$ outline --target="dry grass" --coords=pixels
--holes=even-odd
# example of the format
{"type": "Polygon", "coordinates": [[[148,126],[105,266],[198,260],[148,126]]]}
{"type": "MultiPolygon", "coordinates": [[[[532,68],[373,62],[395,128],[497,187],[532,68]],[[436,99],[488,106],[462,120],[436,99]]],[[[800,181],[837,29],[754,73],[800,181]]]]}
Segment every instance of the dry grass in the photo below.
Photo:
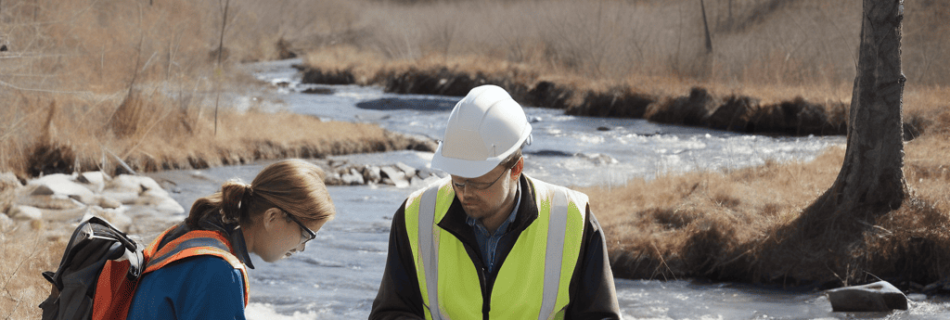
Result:
{"type": "MultiPolygon", "coordinates": [[[[484,0],[378,1],[374,0],[272,1],[232,0],[225,36],[225,65],[217,70],[211,60],[221,22],[221,1],[19,0],[0,2],[0,44],[9,47],[0,57],[0,171],[14,171],[23,177],[43,171],[93,169],[115,170],[118,157],[140,170],[210,166],[259,159],[393,148],[379,128],[361,125],[321,122],[316,119],[262,111],[267,106],[252,104],[246,112],[223,107],[216,136],[209,96],[221,87],[240,91],[245,80],[231,68],[234,63],[283,57],[290,52],[309,53],[307,61],[327,70],[350,70],[360,83],[372,83],[380,73],[444,67],[515,79],[555,80],[572,88],[604,92],[622,86],[655,96],[679,96],[698,85],[718,95],[738,94],[756,97],[766,104],[799,96],[818,103],[850,101],[854,51],[858,41],[859,1],[775,0],[737,1],[730,17],[723,1],[705,1],[713,30],[713,55],[703,55],[699,9],[695,1],[516,1],[484,0]]],[[[621,208],[595,207],[608,235],[618,272],[648,277],[681,276],[688,267],[701,266],[727,279],[725,267],[767,256],[751,249],[750,244],[767,243],[777,229],[793,224],[800,210],[831,184],[842,158],[841,150],[831,150],[812,163],[776,164],[724,173],[704,172],[631,182],[628,188],[593,192],[595,205],[607,205],[606,195],[631,200],[621,208]],[[724,259],[710,259],[706,252],[719,252],[724,259]]],[[[905,172],[913,193],[903,208],[872,223],[883,233],[869,232],[864,249],[876,253],[856,262],[878,267],[897,260],[924,266],[915,278],[943,277],[946,249],[947,181],[948,94],[947,3],[938,1],[907,1],[904,28],[905,113],[920,114],[929,134],[908,144],[905,172]]],[[[37,272],[52,269],[63,249],[36,238],[5,235],[0,240],[0,256],[24,258],[0,260],[0,318],[36,318],[47,287],[37,272]]],[[[774,281],[767,272],[759,271],[757,278],[774,281]]],[[[846,281],[852,272],[839,273],[846,281]]]]}
{"type": "MultiPolygon", "coordinates": [[[[381,1],[359,0],[343,4],[325,2],[354,16],[348,28],[326,31],[320,38],[336,41],[310,42],[305,62],[314,69],[315,81],[381,85],[394,92],[464,95],[466,88],[483,83],[501,84],[520,100],[533,105],[568,109],[569,114],[644,118],[661,123],[708,126],[717,129],[774,134],[843,134],[854,76],[855,52],[859,38],[861,1],[800,0],[705,1],[712,31],[713,52],[704,52],[702,17],[697,1],[581,1],[559,0],[535,1],[381,1]],[[729,108],[707,123],[695,124],[670,106],[687,98],[696,87],[705,89],[712,97],[708,111],[686,106],[703,114],[732,97],[749,97],[750,109],[729,108]],[[818,116],[814,119],[786,118],[791,113],[779,104],[791,104],[818,116]],[[550,82],[557,88],[538,99],[533,89],[550,82]],[[662,112],[644,110],[649,103],[662,112]],[[742,119],[720,119],[726,113],[742,119]],[[789,128],[790,124],[805,124],[810,127],[789,128]],[[437,83],[449,79],[444,88],[437,83]]],[[[907,76],[905,122],[924,132],[933,113],[946,105],[950,56],[943,50],[950,27],[945,22],[950,4],[942,2],[907,2],[903,30],[903,71],[907,76]]]]}
{"type": "Polygon", "coordinates": [[[0,256],[7,257],[0,260],[0,318],[7,319],[38,319],[41,315],[41,311],[37,306],[49,295],[51,286],[40,274],[45,271],[55,271],[66,245],[61,241],[51,242],[44,239],[43,232],[9,232],[0,234],[0,256]]]}
{"type": "MultiPolygon", "coordinates": [[[[238,62],[278,58],[282,53],[276,45],[282,37],[301,41],[313,30],[337,30],[308,15],[321,10],[325,3],[287,2],[274,6],[271,2],[232,0],[224,40],[224,63],[218,68],[211,57],[217,46],[222,13],[219,0],[166,0],[144,1],[106,0],[0,0],[0,61],[0,165],[0,172],[13,172],[23,179],[43,173],[99,169],[115,174],[122,160],[138,171],[203,167],[285,157],[317,157],[330,154],[392,150],[410,143],[370,125],[327,122],[314,118],[273,111],[276,101],[244,100],[232,97],[257,86],[233,66],[238,62]],[[213,102],[216,92],[222,92],[223,101],[215,129],[213,102]]],[[[38,304],[47,296],[49,288],[39,271],[54,270],[64,247],[41,238],[42,231],[0,234],[0,274],[0,319],[39,319],[38,304]]],[[[337,23],[347,24],[346,15],[335,14],[337,23]]]]}
{"type": "MultiPolygon", "coordinates": [[[[399,1],[355,0],[336,7],[353,15],[349,28],[324,31],[324,38],[340,37],[334,42],[313,43],[305,48],[316,54],[333,45],[351,46],[370,60],[362,60],[371,65],[405,62],[427,64],[431,59],[453,65],[458,57],[473,56],[523,65],[542,76],[561,77],[578,77],[610,87],[621,83],[636,88],[641,92],[660,96],[681,95],[691,87],[702,86],[723,95],[732,93],[757,97],[768,103],[799,96],[817,102],[850,100],[860,23],[861,1],[777,0],[734,1],[731,17],[725,1],[706,1],[713,41],[713,53],[708,55],[704,52],[702,19],[698,1],[580,1],[558,0],[535,1],[415,1],[411,6],[399,1]]],[[[946,2],[906,2],[903,35],[903,67],[910,88],[950,84],[950,56],[943,50],[950,27],[944,23],[950,10],[946,2]]],[[[347,57],[339,61],[345,64],[354,59],[347,57]]]]}
{"type": "Polygon", "coordinates": [[[704,276],[715,279],[799,285],[836,285],[868,281],[881,277],[906,288],[921,289],[923,285],[947,278],[946,264],[950,259],[950,236],[950,162],[945,158],[950,152],[950,112],[945,107],[934,119],[933,127],[939,128],[905,145],[905,178],[910,191],[901,208],[867,221],[824,221],[819,229],[804,230],[801,226],[814,226],[816,221],[803,221],[802,212],[834,182],[844,157],[844,148],[832,148],[809,163],[767,163],[763,166],[722,172],[699,172],[662,176],[654,180],[634,180],[624,187],[607,189],[595,187],[584,190],[591,196],[592,209],[605,229],[615,274],[621,277],[670,279],[680,277],[704,276]]]}

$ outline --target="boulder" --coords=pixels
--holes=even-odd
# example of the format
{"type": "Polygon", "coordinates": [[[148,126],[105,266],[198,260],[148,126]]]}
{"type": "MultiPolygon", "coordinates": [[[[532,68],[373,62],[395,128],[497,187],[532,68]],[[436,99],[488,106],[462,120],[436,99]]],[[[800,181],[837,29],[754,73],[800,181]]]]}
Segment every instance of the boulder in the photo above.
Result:
{"type": "Polygon", "coordinates": [[[108,176],[102,172],[97,171],[95,172],[85,172],[78,175],[76,181],[84,184],[90,189],[95,192],[102,192],[105,187],[105,184],[108,179],[108,176]]]}
{"type": "Polygon", "coordinates": [[[354,168],[351,168],[349,171],[341,176],[342,183],[345,185],[361,185],[366,184],[364,180],[363,175],[354,168]]]}
{"type": "Polygon", "coordinates": [[[106,190],[101,193],[102,198],[117,202],[121,204],[133,204],[139,197],[139,192],[125,192],[106,190]]]}
{"type": "Polygon", "coordinates": [[[907,298],[902,292],[891,284],[885,281],[881,281],[873,283],[859,286],[853,286],[834,289],[825,292],[831,303],[834,312],[885,312],[896,309],[903,310],[907,310],[908,307],[907,298]]]}
{"type": "Polygon", "coordinates": [[[374,183],[378,183],[381,179],[381,171],[379,167],[375,166],[365,166],[362,172],[364,180],[368,183],[370,182],[374,183]]]}
{"type": "Polygon", "coordinates": [[[430,171],[426,169],[422,169],[417,172],[417,176],[422,179],[426,179],[433,175],[434,174],[430,171]]]}
{"type": "Polygon", "coordinates": [[[134,205],[151,207],[162,215],[181,215],[185,213],[184,208],[173,199],[167,196],[162,196],[160,193],[150,190],[144,193],[133,203],[134,205]]]}
{"type": "Polygon", "coordinates": [[[143,176],[125,175],[119,175],[107,183],[104,190],[115,192],[133,192],[137,194],[150,190],[155,192],[162,193],[167,197],[167,192],[152,178],[143,176]]]}
{"type": "Polygon", "coordinates": [[[0,192],[3,192],[7,190],[13,190],[18,188],[22,186],[19,181],[14,174],[9,172],[4,173],[0,174],[0,192]]]}
{"type": "Polygon", "coordinates": [[[342,180],[340,173],[334,170],[331,170],[326,172],[326,176],[324,180],[325,184],[330,185],[340,185],[343,183],[342,180]]]}
{"type": "Polygon", "coordinates": [[[399,162],[395,163],[395,167],[404,172],[406,177],[412,177],[416,175],[417,170],[414,168],[403,163],[399,162]]]}
{"type": "Polygon", "coordinates": [[[94,192],[89,188],[81,184],[77,183],[72,175],[60,174],[51,174],[28,182],[27,185],[36,187],[31,194],[36,195],[61,195],[80,198],[94,197],[94,192]]]}
{"type": "Polygon", "coordinates": [[[29,206],[21,205],[17,205],[12,208],[8,214],[11,219],[23,221],[24,220],[28,221],[31,220],[39,220],[43,218],[43,212],[38,208],[29,206]]]}
{"type": "Polygon", "coordinates": [[[98,196],[97,199],[97,203],[92,205],[97,205],[102,208],[107,209],[116,209],[122,206],[121,202],[106,196],[98,196]]]}
{"type": "Polygon", "coordinates": [[[409,182],[404,172],[396,168],[392,167],[381,167],[381,174],[383,178],[387,178],[391,181],[394,186],[401,188],[409,186],[409,182]]]}
{"type": "Polygon", "coordinates": [[[21,196],[16,199],[16,203],[20,205],[30,206],[42,209],[59,210],[65,210],[78,208],[84,206],[83,203],[77,201],[67,196],[55,194],[51,195],[33,195],[30,193],[21,196]]]}
{"type": "Polygon", "coordinates": [[[97,216],[107,221],[121,231],[127,231],[132,223],[132,219],[120,210],[108,209],[104,209],[96,206],[92,206],[87,209],[82,218],[83,220],[90,216],[97,216]]]}

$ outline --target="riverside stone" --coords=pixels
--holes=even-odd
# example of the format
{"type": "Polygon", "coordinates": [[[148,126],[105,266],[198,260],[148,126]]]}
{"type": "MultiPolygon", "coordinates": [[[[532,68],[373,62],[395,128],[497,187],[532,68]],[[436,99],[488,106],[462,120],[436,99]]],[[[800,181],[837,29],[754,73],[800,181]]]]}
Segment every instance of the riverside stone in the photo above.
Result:
{"type": "Polygon", "coordinates": [[[347,173],[341,176],[342,183],[345,185],[361,185],[365,183],[362,175],[358,173],[350,172],[352,173],[347,173]]]}
{"type": "Polygon", "coordinates": [[[13,173],[9,172],[4,173],[0,174],[0,192],[3,192],[7,190],[13,190],[22,187],[22,185],[13,173]]]}
{"type": "Polygon", "coordinates": [[[87,185],[92,191],[97,192],[102,192],[105,187],[105,184],[108,178],[103,172],[98,171],[94,172],[85,172],[78,175],[76,181],[87,185]]]}
{"type": "Polygon", "coordinates": [[[106,186],[105,189],[115,192],[134,192],[137,194],[150,190],[157,192],[164,193],[167,197],[167,193],[156,181],[149,177],[129,175],[119,175],[111,180],[106,186]]]}
{"type": "Polygon", "coordinates": [[[122,203],[118,201],[108,197],[99,195],[98,198],[97,205],[105,209],[114,209],[118,208],[122,206],[122,203]]]}
{"type": "Polygon", "coordinates": [[[152,207],[157,211],[164,215],[179,215],[184,214],[185,211],[183,207],[174,200],[166,196],[160,196],[155,190],[151,190],[145,193],[133,203],[135,205],[152,207]]]}
{"type": "Polygon", "coordinates": [[[101,193],[102,198],[107,198],[120,203],[121,204],[133,204],[139,196],[139,192],[123,192],[107,190],[101,193]]]}
{"type": "Polygon", "coordinates": [[[907,310],[907,297],[898,289],[888,282],[884,281],[879,281],[874,283],[858,286],[854,286],[834,289],[826,291],[834,312],[884,312],[896,309],[907,310]]]}
{"type": "Polygon", "coordinates": [[[120,210],[110,209],[106,209],[96,206],[92,206],[87,208],[86,212],[83,214],[82,219],[85,219],[89,216],[97,216],[104,219],[120,230],[127,231],[132,223],[132,219],[120,210]]]}
{"type": "Polygon", "coordinates": [[[32,180],[28,182],[28,185],[33,186],[37,186],[32,193],[34,195],[59,195],[83,197],[93,197],[95,193],[91,189],[81,184],[75,182],[75,178],[71,175],[61,174],[51,174],[38,179],[32,180]]]}
{"type": "Polygon", "coordinates": [[[11,219],[21,221],[38,220],[43,218],[43,214],[41,210],[35,207],[23,205],[17,205],[12,208],[8,214],[11,219]]]}
{"type": "Polygon", "coordinates": [[[414,168],[403,163],[399,162],[397,162],[394,166],[404,172],[406,177],[411,177],[416,175],[417,170],[414,168]]]}
{"type": "Polygon", "coordinates": [[[64,195],[52,194],[54,195],[34,195],[30,192],[27,192],[23,195],[22,195],[16,199],[16,204],[36,207],[41,209],[60,210],[65,210],[78,208],[84,206],[84,204],[64,195]]]}
{"type": "Polygon", "coordinates": [[[370,182],[374,183],[378,183],[381,179],[381,169],[377,166],[365,166],[363,169],[363,175],[364,181],[368,183],[370,182]]]}
{"type": "Polygon", "coordinates": [[[382,176],[389,179],[393,185],[399,188],[409,187],[409,182],[404,172],[396,168],[386,166],[388,167],[382,167],[381,170],[382,176]]]}

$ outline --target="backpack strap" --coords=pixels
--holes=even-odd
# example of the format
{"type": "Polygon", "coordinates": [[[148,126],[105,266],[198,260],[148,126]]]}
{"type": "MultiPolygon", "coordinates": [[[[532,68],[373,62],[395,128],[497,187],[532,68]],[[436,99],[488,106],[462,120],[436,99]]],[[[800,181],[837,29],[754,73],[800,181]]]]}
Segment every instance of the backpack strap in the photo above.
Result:
{"type": "Polygon", "coordinates": [[[246,306],[249,300],[249,283],[246,268],[242,262],[233,254],[229,241],[219,232],[215,231],[197,230],[186,233],[170,242],[158,250],[157,245],[172,228],[161,235],[146,249],[147,263],[143,274],[157,270],[174,262],[191,257],[197,256],[208,255],[221,258],[228,262],[232,267],[241,271],[244,281],[244,301],[246,306]]]}

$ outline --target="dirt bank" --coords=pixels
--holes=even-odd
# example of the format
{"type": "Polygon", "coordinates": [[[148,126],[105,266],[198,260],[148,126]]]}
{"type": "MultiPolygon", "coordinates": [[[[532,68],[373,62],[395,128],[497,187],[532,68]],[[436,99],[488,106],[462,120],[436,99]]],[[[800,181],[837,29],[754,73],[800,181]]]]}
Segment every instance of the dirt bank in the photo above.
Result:
{"type": "MultiPolygon", "coordinates": [[[[431,66],[423,68],[381,66],[369,75],[358,75],[354,68],[333,69],[299,65],[303,83],[379,85],[387,92],[395,93],[463,96],[473,87],[484,84],[493,84],[503,87],[519,102],[526,105],[565,110],[568,115],[622,118],[640,118],[658,123],[699,127],[745,133],[790,136],[825,135],[842,135],[846,133],[849,104],[842,102],[815,102],[799,97],[773,103],[764,103],[758,98],[741,95],[717,95],[702,87],[694,87],[682,96],[663,96],[641,92],[630,86],[619,84],[602,89],[589,89],[568,80],[540,79],[537,74],[514,67],[492,73],[462,70],[445,66],[431,66]]],[[[905,118],[905,139],[909,140],[920,135],[925,127],[917,114],[912,114],[905,118]]]]}

